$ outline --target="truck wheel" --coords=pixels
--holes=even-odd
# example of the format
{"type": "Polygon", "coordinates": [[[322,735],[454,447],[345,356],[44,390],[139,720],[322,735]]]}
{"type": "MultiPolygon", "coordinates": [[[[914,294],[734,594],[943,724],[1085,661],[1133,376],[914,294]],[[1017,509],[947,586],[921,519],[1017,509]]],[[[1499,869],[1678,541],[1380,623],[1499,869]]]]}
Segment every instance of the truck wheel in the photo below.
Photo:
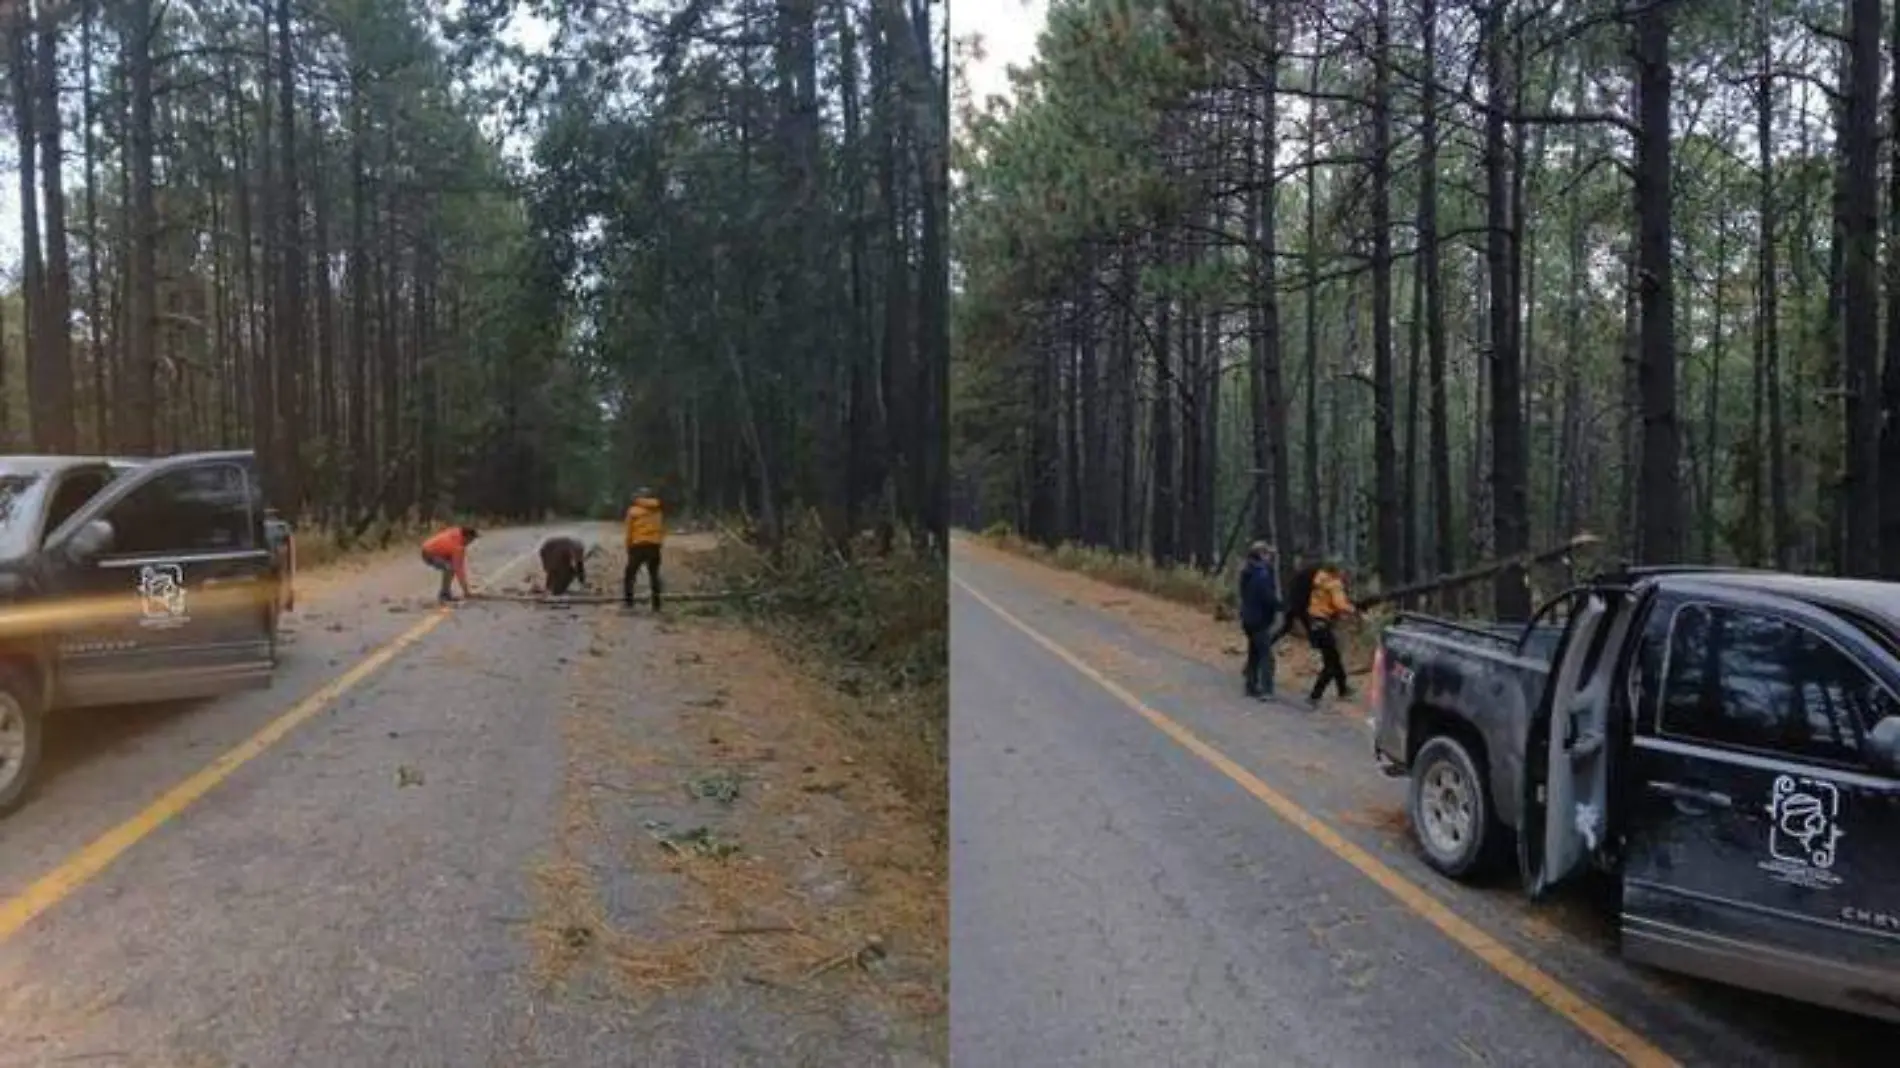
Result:
{"type": "Polygon", "coordinates": [[[1503,831],[1496,823],[1489,802],[1487,783],[1465,745],[1453,736],[1439,735],[1427,740],[1414,759],[1409,802],[1411,821],[1428,864],[1442,874],[1461,880],[1480,874],[1493,858],[1503,831]]]}
{"type": "Polygon", "coordinates": [[[32,696],[35,692],[18,671],[10,668],[0,668],[0,815],[10,812],[24,799],[40,759],[45,719],[32,696]]]}

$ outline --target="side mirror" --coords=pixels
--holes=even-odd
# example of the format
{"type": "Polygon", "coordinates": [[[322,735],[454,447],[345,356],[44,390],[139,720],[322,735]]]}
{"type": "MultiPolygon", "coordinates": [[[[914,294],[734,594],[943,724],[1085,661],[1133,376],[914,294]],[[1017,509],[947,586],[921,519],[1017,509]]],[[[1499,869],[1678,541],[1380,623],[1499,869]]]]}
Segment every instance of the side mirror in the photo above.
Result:
{"type": "Polygon", "coordinates": [[[1890,774],[1900,776],[1900,715],[1889,715],[1877,724],[1868,736],[1869,754],[1873,765],[1890,774]]]}
{"type": "Polygon", "coordinates": [[[115,533],[110,523],[102,518],[85,523],[69,540],[66,551],[69,558],[76,563],[90,563],[111,550],[115,539],[115,533]]]}

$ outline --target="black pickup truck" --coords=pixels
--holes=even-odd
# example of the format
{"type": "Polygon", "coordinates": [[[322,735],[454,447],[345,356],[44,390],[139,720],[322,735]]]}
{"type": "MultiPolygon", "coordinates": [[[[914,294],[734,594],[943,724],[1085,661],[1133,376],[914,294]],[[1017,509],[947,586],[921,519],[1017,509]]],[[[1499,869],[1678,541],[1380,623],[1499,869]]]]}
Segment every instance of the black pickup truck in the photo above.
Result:
{"type": "Polygon", "coordinates": [[[47,714],[66,708],[203,697],[269,685],[275,664],[278,618],[292,601],[292,550],[288,526],[267,516],[254,454],[234,451],[182,455],[153,460],[85,457],[0,456],[0,814],[23,801],[38,763],[47,714]]]}
{"type": "Polygon", "coordinates": [[[1900,584],[1730,570],[1674,568],[1631,571],[1565,592],[1519,628],[1474,627],[1428,617],[1402,616],[1385,630],[1373,667],[1374,754],[1388,774],[1409,775],[1411,822],[1427,862],[1445,875],[1463,879],[1511,861],[1534,897],[1592,865],[1620,882],[1622,953],[1638,962],[1870,1016],[1900,1018],[1900,584]]]}

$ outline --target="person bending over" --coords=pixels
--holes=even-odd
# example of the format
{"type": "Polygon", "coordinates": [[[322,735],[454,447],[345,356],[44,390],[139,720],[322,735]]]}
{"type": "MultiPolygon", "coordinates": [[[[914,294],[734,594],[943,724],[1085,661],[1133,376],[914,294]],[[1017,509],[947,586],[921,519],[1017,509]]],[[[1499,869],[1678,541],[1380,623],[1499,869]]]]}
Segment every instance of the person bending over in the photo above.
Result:
{"type": "Polygon", "coordinates": [[[441,573],[441,579],[438,597],[440,603],[451,603],[456,599],[452,592],[452,583],[459,583],[464,597],[471,595],[466,560],[468,547],[479,537],[479,532],[472,526],[452,526],[443,529],[422,543],[421,556],[426,565],[441,573]]]}
{"type": "Polygon", "coordinates": [[[579,540],[570,536],[558,535],[547,539],[540,545],[539,554],[543,566],[547,592],[552,595],[564,595],[572,585],[585,585],[585,548],[579,540]]]}

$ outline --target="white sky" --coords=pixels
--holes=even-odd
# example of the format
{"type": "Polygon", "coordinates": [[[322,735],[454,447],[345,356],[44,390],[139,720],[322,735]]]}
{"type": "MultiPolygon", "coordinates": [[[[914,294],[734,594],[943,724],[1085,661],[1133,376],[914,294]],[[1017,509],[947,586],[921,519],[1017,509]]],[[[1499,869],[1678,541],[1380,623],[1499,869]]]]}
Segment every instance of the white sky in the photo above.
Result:
{"type": "Polygon", "coordinates": [[[950,28],[953,39],[980,37],[984,57],[981,62],[964,57],[962,87],[979,107],[990,95],[1009,95],[1008,66],[1026,66],[1034,57],[1038,37],[1045,23],[1047,0],[950,0],[950,28]]]}

